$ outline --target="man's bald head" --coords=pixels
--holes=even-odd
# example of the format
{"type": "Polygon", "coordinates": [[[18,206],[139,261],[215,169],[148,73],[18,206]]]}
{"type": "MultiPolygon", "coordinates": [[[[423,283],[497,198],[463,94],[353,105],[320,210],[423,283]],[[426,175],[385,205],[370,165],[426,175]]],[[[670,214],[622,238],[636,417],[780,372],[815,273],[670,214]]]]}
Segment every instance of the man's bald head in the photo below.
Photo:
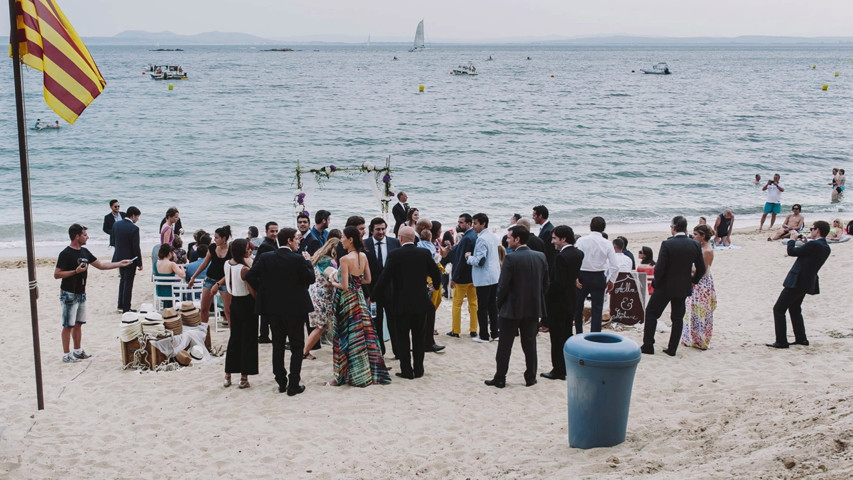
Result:
{"type": "Polygon", "coordinates": [[[399,229],[398,236],[401,243],[414,242],[415,236],[415,231],[412,227],[404,226],[399,229]]]}

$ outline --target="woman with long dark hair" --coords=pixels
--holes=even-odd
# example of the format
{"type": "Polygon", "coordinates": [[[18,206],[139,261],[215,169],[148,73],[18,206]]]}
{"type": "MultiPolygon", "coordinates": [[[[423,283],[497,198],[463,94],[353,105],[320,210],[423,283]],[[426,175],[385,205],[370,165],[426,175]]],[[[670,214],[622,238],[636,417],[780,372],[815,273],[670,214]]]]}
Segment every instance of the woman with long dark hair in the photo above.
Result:
{"type": "Polygon", "coordinates": [[[215,248],[210,248],[204,260],[195,273],[188,281],[188,287],[192,287],[197,275],[207,269],[206,276],[204,280],[200,309],[202,322],[209,323],[209,310],[214,297],[218,292],[222,298],[223,310],[227,322],[230,315],[230,305],[231,297],[228,292],[224,277],[224,265],[231,257],[228,241],[231,237],[231,230],[229,225],[215,229],[214,238],[215,248]]]}
{"type": "Polygon", "coordinates": [[[655,264],[653,252],[651,248],[647,246],[642,246],[638,253],[638,257],[640,261],[636,269],[639,272],[646,273],[648,278],[647,285],[647,290],[649,295],[653,294],[652,280],[654,276],[654,268],[655,264]]]}
{"type": "Polygon", "coordinates": [[[386,368],[379,343],[366,304],[362,289],[362,284],[370,284],[372,279],[363,247],[361,235],[357,227],[349,226],[344,229],[341,243],[347,251],[347,255],[340,259],[339,279],[331,282],[337,290],[333,304],[336,318],[334,329],[334,380],[328,385],[337,385],[350,384],[354,386],[364,387],[373,384],[383,384],[390,383],[391,379],[386,368]]]}
{"type": "Polygon", "coordinates": [[[175,225],[179,219],[179,210],[175,207],[170,207],[167,211],[165,217],[165,221],[161,228],[160,235],[161,244],[172,244],[175,237],[175,225]]]}
{"type": "Polygon", "coordinates": [[[240,373],[241,377],[239,385],[241,389],[250,387],[248,375],[258,375],[258,317],[254,310],[254,298],[256,294],[252,288],[245,280],[245,276],[252,264],[251,248],[247,239],[237,239],[231,243],[229,251],[231,258],[224,266],[224,276],[227,288],[231,296],[229,321],[230,335],[228,343],[225,364],[225,374],[224,387],[231,386],[231,373],[240,373]]]}

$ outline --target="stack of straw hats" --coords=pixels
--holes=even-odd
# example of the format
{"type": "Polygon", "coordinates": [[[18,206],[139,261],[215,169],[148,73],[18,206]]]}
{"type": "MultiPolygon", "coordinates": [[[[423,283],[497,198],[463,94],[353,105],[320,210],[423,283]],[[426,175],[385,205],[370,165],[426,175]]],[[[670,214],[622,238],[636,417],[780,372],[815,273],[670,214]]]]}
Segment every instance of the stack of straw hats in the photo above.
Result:
{"type": "Polygon", "coordinates": [[[172,331],[174,335],[180,335],[182,332],[182,322],[181,318],[177,312],[172,308],[167,308],[163,310],[162,316],[164,323],[165,329],[172,331]]]}
{"type": "Polygon", "coordinates": [[[121,324],[120,339],[124,342],[129,342],[137,339],[142,333],[142,326],[137,313],[133,312],[125,312],[122,316],[121,324]]]}
{"type": "Polygon", "coordinates": [[[180,312],[181,320],[183,325],[190,327],[198,326],[201,322],[200,310],[190,301],[181,302],[180,312]]]}
{"type": "Polygon", "coordinates": [[[147,312],[142,322],[142,333],[151,336],[159,336],[165,333],[165,328],[162,316],[156,312],[147,312]]]}

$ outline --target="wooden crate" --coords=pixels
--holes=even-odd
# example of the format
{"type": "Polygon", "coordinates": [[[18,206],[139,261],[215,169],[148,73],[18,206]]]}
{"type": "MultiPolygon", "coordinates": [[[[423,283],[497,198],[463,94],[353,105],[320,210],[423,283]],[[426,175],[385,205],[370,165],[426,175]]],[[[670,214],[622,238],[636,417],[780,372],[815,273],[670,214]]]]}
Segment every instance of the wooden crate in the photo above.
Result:
{"type": "MultiPolygon", "coordinates": [[[[133,341],[127,342],[120,341],[121,345],[122,362],[125,367],[134,362],[134,352],[139,349],[140,344],[138,340],[134,339],[133,341]]],[[[148,354],[144,361],[144,362],[149,368],[153,368],[165,361],[168,358],[151,343],[147,343],[146,348],[148,354]]]]}

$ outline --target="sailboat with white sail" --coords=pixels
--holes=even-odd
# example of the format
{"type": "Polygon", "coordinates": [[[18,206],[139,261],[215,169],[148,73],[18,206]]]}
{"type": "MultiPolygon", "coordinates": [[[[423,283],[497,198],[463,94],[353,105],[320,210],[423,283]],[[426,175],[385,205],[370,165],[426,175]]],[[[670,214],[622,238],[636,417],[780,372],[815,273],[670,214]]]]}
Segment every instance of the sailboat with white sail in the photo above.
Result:
{"type": "Polygon", "coordinates": [[[413,48],[408,51],[413,52],[425,49],[424,32],[424,22],[425,21],[421,20],[417,27],[413,45],[413,48]]]}

